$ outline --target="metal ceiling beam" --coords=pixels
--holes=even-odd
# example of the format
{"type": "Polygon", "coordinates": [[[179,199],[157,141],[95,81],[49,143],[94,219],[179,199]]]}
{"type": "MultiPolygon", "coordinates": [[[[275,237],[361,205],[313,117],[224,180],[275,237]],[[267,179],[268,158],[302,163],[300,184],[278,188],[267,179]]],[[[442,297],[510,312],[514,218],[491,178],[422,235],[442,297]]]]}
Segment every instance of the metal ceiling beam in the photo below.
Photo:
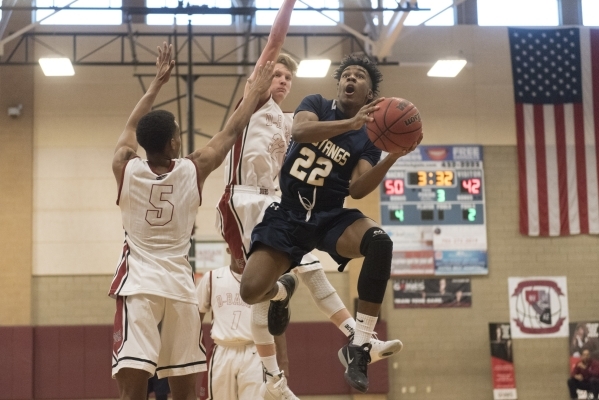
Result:
{"type": "MultiPolygon", "coordinates": [[[[380,60],[384,60],[391,52],[391,50],[404,26],[404,23],[409,13],[409,10],[404,12],[398,12],[394,14],[388,24],[383,29],[379,38],[379,39],[373,49],[373,55],[380,60]]],[[[405,4],[409,5],[416,4],[416,0],[402,0],[401,4],[405,4]]],[[[378,22],[382,24],[382,19],[378,22]]]]}
{"type": "MultiPolygon", "coordinates": [[[[369,11],[363,13],[364,20],[366,25],[365,29],[371,39],[375,41],[378,39],[380,32],[379,27],[374,23],[373,12],[369,11]]],[[[358,4],[362,7],[367,8],[370,4],[370,0],[357,0],[358,4]]],[[[382,20],[382,12],[376,12],[377,15],[379,15],[379,20],[382,20]]],[[[382,0],[378,0],[378,7],[382,6],[382,0]]]]}
{"type": "Polygon", "coordinates": [[[303,0],[299,0],[299,2],[307,6],[307,10],[317,11],[323,16],[328,19],[334,22],[339,27],[344,30],[353,35],[358,39],[363,41],[369,45],[374,45],[374,43],[368,36],[364,35],[358,31],[332,18],[324,13],[324,11],[314,8],[304,1],[303,0]]]}
{"type": "MultiPolygon", "coordinates": [[[[439,15],[450,8],[455,7],[462,4],[463,3],[468,0],[454,0],[452,4],[448,6],[437,12],[428,18],[417,25],[415,26],[417,27],[421,27],[425,25],[426,23],[439,15]]],[[[403,36],[402,39],[404,39],[414,33],[417,30],[412,30],[411,32],[403,36]]]]}
{"type": "MultiPolygon", "coordinates": [[[[1,19],[0,17],[0,38],[2,38],[7,27],[12,13],[12,10],[8,10],[4,13],[3,14],[1,19]]],[[[18,0],[7,0],[9,7],[14,7],[16,4],[18,0]]],[[[1,49],[0,52],[1,54],[1,49]]]]}
{"type": "MultiPolygon", "coordinates": [[[[51,53],[69,58],[75,66],[154,66],[157,54],[154,49],[154,44],[166,41],[173,44],[176,38],[187,39],[187,34],[183,32],[67,32],[28,32],[23,34],[11,53],[0,58],[0,67],[10,65],[37,65],[38,60],[33,58],[33,50],[36,45],[47,49],[51,53]],[[134,56],[131,50],[132,42],[135,49],[134,56]]],[[[194,49],[198,54],[194,55],[192,61],[193,65],[206,67],[215,66],[227,67],[254,66],[257,60],[239,60],[236,54],[236,50],[245,46],[247,42],[257,40],[259,44],[268,39],[268,33],[250,33],[246,32],[235,33],[192,33],[194,49]],[[236,37],[243,43],[237,47],[230,41],[236,37]],[[202,44],[208,48],[203,50],[202,44]]],[[[346,33],[287,33],[287,39],[301,39],[305,45],[304,54],[312,57],[325,56],[327,52],[343,43],[349,43],[350,52],[360,51],[365,52],[363,44],[353,35],[346,33]],[[325,51],[320,50],[329,43],[325,51]],[[311,51],[312,46],[319,49],[311,51]]],[[[380,65],[397,65],[397,63],[383,61],[380,65]]],[[[187,60],[179,60],[179,65],[187,65],[187,60]]]]}
{"type": "MultiPolygon", "coordinates": [[[[257,11],[277,11],[280,9],[269,7],[265,8],[255,7],[232,7],[226,8],[202,6],[188,6],[182,7],[157,7],[153,8],[147,7],[51,7],[25,6],[0,6],[0,10],[23,11],[51,10],[60,11],[64,9],[89,11],[94,10],[120,10],[126,13],[143,15],[152,14],[182,14],[186,15],[205,14],[249,15],[253,14],[257,11]]],[[[369,7],[346,7],[330,8],[324,7],[316,8],[312,7],[304,9],[300,8],[294,9],[294,12],[313,11],[325,12],[330,11],[349,12],[408,11],[425,11],[430,9],[419,8],[417,4],[412,6],[401,6],[388,8],[380,7],[375,8],[369,7]]]]}
{"type": "MultiPolygon", "coordinates": [[[[10,41],[17,38],[39,25],[43,21],[49,18],[58,12],[62,10],[67,8],[79,0],[74,0],[62,7],[53,7],[54,12],[39,20],[20,29],[16,32],[1,40],[0,41],[0,56],[3,56],[4,52],[4,45],[10,41]]],[[[0,7],[0,10],[18,11],[20,7],[5,7],[7,8],[0,7]]]]}

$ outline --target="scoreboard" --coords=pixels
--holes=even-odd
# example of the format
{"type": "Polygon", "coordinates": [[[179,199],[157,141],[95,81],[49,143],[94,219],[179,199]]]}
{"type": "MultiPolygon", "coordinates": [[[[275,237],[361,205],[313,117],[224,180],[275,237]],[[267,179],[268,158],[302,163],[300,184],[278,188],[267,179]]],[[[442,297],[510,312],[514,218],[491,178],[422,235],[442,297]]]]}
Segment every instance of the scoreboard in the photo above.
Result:
{"type": "Polygon", "coordinates": [[[415,167],[413,171],[408,167],[400,164],[393,167],[383,182],[381,201],[385,202],[386,211],[382,220],[385,225],[418,224],[484,224],[484,216],[482,162],[459,162],[440,162],[438,166],[423,166],[415,167]]]}
{"type": "Polygon", "coordinates": [[[419,146],[416,150],[398,160],[388,172],[381,184],[381,213],[382,225],[394,241],[394,257],[392,271],[393,275],[453,275],[487,274],[486,231],[482,146],[419,146]]]}

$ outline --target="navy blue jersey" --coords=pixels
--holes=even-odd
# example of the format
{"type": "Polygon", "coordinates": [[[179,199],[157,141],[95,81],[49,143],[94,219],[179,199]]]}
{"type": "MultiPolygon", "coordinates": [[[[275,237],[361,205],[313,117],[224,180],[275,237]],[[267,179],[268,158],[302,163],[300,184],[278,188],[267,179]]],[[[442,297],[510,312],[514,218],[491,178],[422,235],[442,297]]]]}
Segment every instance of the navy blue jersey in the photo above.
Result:
{"type": "MultiPolygon", "coordinates": [[[[315,143],[301,143],[291,142],[281,170],[280,183],[282,194],[282,199],[281,203],[284,207],[301,211],[306,209],[300,201],[300,194],[305,204],[313,205],[313,211],[319,211],[342,207],[344,200],[349,194],[349,184],[353,170],[361,158],[373,165],[377,165],[382,152],[368,139],[365,126],[358,130],[352,130],[323,141],[315,143]]],[[[348,119],[336,106],[336,101],[324,99],[321,95],[310,95],[303,99],[296,111],[296,115],[299,111],[308,111],[317,115],[320,121],[330,121],[348,119]]]]}

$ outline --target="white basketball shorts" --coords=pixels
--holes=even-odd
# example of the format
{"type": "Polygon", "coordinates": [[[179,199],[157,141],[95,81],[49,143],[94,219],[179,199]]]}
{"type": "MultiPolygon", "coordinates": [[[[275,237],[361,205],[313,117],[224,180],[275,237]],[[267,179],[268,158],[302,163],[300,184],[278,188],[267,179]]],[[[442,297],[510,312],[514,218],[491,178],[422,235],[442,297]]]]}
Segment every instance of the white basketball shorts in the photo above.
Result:
{"type": "Polygon", "coordinates": [[[118,296],[113,333],[113,352],[112,373],[113,379],[121,368],[129,368],[145,370],[152,377],[156,372],[159,378],[192,374],[206,370],[206,354],[201,341],[201,323],[197,304],[183,302],[159,296],[146,294],[137,294],[124,297],[118,296]]]}
{"type": "Polygon", "coordinates": [[[201,399],[212,400],[230,399],[241,400],[255,400],[260,398],[260,387],[263,381],[262,365],[258,354],[254,344],[231,346],[221,346],[215,344],[209,362],[208,384],[206,396],[201,396],[201,399]]]}

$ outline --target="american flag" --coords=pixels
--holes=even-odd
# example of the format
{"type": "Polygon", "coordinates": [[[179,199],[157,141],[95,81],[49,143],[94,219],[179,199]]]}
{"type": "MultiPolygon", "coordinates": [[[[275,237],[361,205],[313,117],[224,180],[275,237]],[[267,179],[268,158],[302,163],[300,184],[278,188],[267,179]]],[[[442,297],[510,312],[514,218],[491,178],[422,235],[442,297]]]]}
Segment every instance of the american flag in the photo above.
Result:
{"type": "Polygon", "coordinates": [[[515,99],[519,172],[520,220],[520,232],[525,235],[536,236],[559,236],[577,234],[599,234],[598,158],[599,150],[599,31],[586,28],[536,29],[509,28],[509,34],[515,99]]]}

